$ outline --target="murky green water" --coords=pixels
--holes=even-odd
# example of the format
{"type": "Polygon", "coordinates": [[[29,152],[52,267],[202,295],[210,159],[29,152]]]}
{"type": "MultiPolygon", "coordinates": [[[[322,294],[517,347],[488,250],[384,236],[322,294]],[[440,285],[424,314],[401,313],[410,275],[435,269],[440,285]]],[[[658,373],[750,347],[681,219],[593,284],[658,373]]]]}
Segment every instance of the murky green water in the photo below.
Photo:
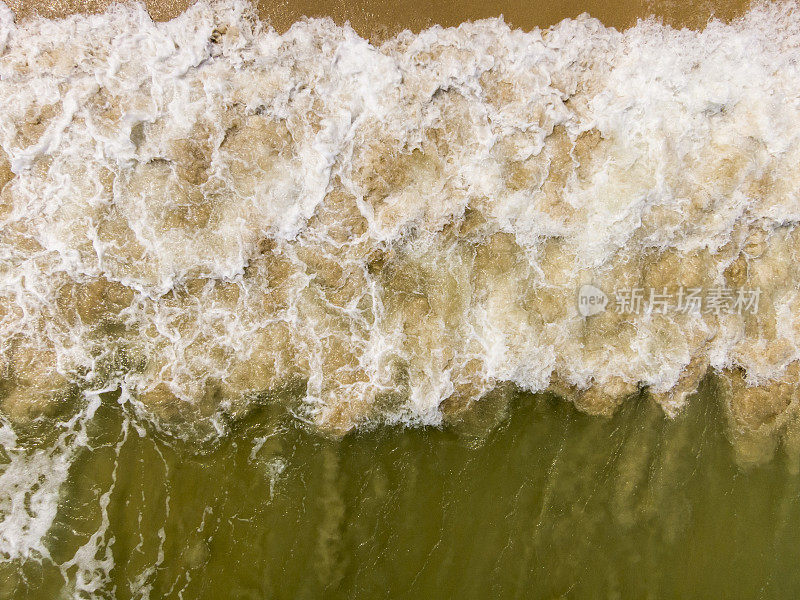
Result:
{"type": "Polygon", "coordinates": [[[290,418],[264,411],[249,417],[219,447],[203,454],[186,444],[165,444],[156,433],[125,426],[124,410],[108,397],[88,427],[94,450],[81,450],[62,489],[57,517],[45,540],[53,560],[4,563],[2,567],[2,597],[20,599],[73,597],[89,576],[77,566],[63,567],[100,530],[99,538],[86,546],[93,555],[96,597],[213,599],[322,598],[551,598],[555,597],[698,598],[795,597],[800,590],[800,482],[780,457],[767,466],[744,472],[735,466],[712,382],[707,382],[687,413],[671,422],[646,400],[632,402],[610,421],[587,417],[551,396],[517,396],[500,424],[481,441],[457,431],[384,429],[331,441],[309,433],[290,418]]]}

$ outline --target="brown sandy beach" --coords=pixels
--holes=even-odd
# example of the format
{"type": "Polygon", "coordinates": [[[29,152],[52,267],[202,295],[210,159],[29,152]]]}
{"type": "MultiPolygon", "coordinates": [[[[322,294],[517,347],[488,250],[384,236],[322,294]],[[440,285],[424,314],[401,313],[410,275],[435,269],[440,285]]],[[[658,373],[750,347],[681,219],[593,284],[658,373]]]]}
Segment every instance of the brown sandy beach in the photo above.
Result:
{"type": "MultiPolygon", "coordinates": [[[[416,31],[434,24],[453,26],[465,21],[502,15],[510,25],[527,30],[537,27],[547,27],[560,21],[587,12],[609,26],[624,29],[636,23],[637,19],[655,15],[674,27],[702,28],[708,20],[715,17],[727,21],[741,15],[750,4],[749,0],[567,0],[544,1],[508,0],[458,0],[447,2],[430,2],[423,0],[396,0],[386,3],[369,0],[256,0],[259,14],[281,32],[303,16],[316,17],[330,16],[339,23],[347,21],[362,35],[379,39],[407,28],[416,31]]],[[[38,14],[51,19],[78,12],[101,12],[114,0],[6,0],[19,19],[38,14]]],[[[144,0],[154,20],[168,20],[185,10],[194,0],[144,0]]]]}

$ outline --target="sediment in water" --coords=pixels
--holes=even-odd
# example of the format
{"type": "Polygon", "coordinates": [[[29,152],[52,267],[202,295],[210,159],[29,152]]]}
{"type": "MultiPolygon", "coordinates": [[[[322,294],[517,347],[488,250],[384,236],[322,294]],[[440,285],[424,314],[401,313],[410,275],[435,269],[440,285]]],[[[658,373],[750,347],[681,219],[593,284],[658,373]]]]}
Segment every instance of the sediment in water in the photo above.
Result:
{"type": "Polygon", "coordinates": [[[731,25],[712,21],[704,31],[677,31],[651,20],[621,33],[586,16],[525,34],[496,19],[399,35],[377,47],[328,20],[307,20],[280,35],[255,19],[248,4],[231,1],[197,4],[173,22],[155,24],[138,5],[118,6],[101,15],[15,24],[8,9],[0,10],[0,369],[3,412],[17,420],[45,413],[76,390],[123,388],[140,409],[163,419],[207,420],[217,425],[263,400],[289,403],[298,416],[324,431],[342,432],[371,423],[439,424],[475,408],[493,391],[492,402],[502,404],[502,389],[553,390],[590,414],[607,415],[644,389],[672,416],[680,412],[708,369],[723,373],[732,429],[743,462],[761,462],[781,437],[793,444],[800,321],[797,262],[800,20],[794,3],[759,6],[731,25]],[[607,310],[585,318],[578,310],[577,293],[586,283],[605,291],[702,289],[759,290],[757,311],[607,310]]]}

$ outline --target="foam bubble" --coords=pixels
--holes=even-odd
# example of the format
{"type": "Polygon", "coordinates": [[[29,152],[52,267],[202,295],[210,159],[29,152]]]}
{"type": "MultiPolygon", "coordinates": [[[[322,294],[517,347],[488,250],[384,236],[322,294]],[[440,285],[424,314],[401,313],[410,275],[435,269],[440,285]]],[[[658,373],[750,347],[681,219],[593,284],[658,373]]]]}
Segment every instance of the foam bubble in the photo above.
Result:
{"type": "MultiPolygon", "coordinates": [[[[282,36],[258,21],[247,3],[200,1],[170,23],[152,23],[141,5],[114,6],[105,14],[13,23],[5,6],[0,13],[0,362],[4,413],[17,420],[41,414],[77,389],[99,389],[121,380],[137,407],[167,420],[207,420],[219,434],[229,416],[266,397],[285,400],[299,417],[327,431],[344,431],[375,421],[438,424],[503,386],[558,391],[587,413],[606,414],[645,387],[671,416],[679,412],[708,369],[735,370],[745,387],[789,385],[798,361],[797,261],[800,20],[794,3],[761,5],[733,24],[712,23],[703,31],[677,31],[651,20],[621,33],[585,16],[542,31],[518,32],[496,19],[399,35],[377,47],[327,19],[298,22],[282,36]],[[603,312],[584,318],[574,298],[583,284],[601,289],[687,287],[760,289],[760,310],[751,314],[603,312]]],[[[751,416],[766,408],[732,390],[731,413],[740,430],[754,427],[751,416]]]]}

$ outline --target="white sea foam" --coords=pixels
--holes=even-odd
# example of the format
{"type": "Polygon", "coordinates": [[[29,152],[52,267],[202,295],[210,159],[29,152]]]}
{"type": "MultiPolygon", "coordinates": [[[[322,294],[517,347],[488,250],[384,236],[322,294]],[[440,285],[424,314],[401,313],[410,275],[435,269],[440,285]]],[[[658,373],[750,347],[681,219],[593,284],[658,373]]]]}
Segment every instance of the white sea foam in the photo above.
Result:
{"type": "Polygon", "coordinates": [[[627,396],[646,386],[671,415],[679,410],[708,368],[741,374],[747,386],[789,385],[791,398],[800,340],[797,251],[800,78],[800,19],[794,3],[759,6],[731,26],[713,21],[703,32],[673,30],[652,20],[621,33],[587,17],[565,21],[549,30],[523,33],[496,19],[399,35],[378,47],[328,20],[300,21],[282,36],[261,24],[242,1],[199,2],[171,23],[153,23],[141,5],[114,6],[106,14],[14,23],[7,8],[0,10],[0,171],[5,182],[0,210],[0,364],[5,374],[3,409],[15,419],[40,413],[75,385],[93,390],[121,377],[141,408],[165,418],[189,414],[210,419],[224,432],[222,413],[238,412],[256,397],[303,398],[297,415],[327,429],[345,430],[375,420],[438,424],[504,384],[535,391],[552,388],[591,413],[609,413],[627,396]],[[604,288],[683,286],[761,288],[757,314],[600,314],[582,318],[574,298],[583,284],[604,288]]]}
{"type": "MultiPolygon", "coordinates": [[[[59,495],[77,453],[89,444],[85,428],[99,405],[99,391],[120,387],[124,402],[163,421],[205,421],[224,434],[226,417],[265,397],[286,401],[298,417],[324,429],[344,431],[369,421],[439,424],[508,384],[532,391],[554,389],[588,412],[606,414],[644,386],[670,415],[678,413],[709,367],[721,372],[738,456],[756,463],[773,452],[778,435],[799,446],[797,376],[800,357],[800,294],[797,289],[800,209],[800,14],[794,4],[764,5],[731,26],[713,22],[703,32],[675,31],[651,20],[621,34],[585,17],[532,33],[510,30],[500,19],[402,34],[378,47],[328,20],[301,21],[281,36],[253,18],[248,4],[228,0],[212,4],[201,1],[171,23],[154,24],[140,5],[114,6],[107,14],[14,24],[10,10],[0,3],[0,439],[0,554],[4,560],[50,559],[45,537],[57,515],[59,495]],[[580,315],[575,296],[584,284],[597,289],[729,286],[762,290],[755,314],[653,313],[580,315]],[[87,399],[48,448],[26,448],[13,429],[21,422],[47,414],[80,388],[87,399]]],[[[70,596],[106,588],[113,565],[107,508],[117,473],[99,497],[100,527],[61,567],[70,596]]],[[[261,463],[273,494],[287,464],[282,456],[257,457],[268,438],[258,438],[250,458],[261,463]]],[[[132,583],[144,598],[163,558],[164,530],[160,530],[156,564],[132,583]]],[[[116,452],[133,424],[126,420],[116,452]]]]}
{"type": "Polygon", "coordinates": [[[12,560],[27,559],[42,560],[51,556],[44,542],[44,537],[52,525],[57,513],[60,489],[66,480],[72,460],[79,449],[87,447],[88,441],[85,425],[93,416],[99,404],[99,396],[93,394],[81,411],[66,421],[59,423],[60,432],[55,442],[44,448],[32,449],[19,442],[10,423],[4,419],[0,428],[0,438],[6,459],[0,469],[0,560],[12,560]]]}

